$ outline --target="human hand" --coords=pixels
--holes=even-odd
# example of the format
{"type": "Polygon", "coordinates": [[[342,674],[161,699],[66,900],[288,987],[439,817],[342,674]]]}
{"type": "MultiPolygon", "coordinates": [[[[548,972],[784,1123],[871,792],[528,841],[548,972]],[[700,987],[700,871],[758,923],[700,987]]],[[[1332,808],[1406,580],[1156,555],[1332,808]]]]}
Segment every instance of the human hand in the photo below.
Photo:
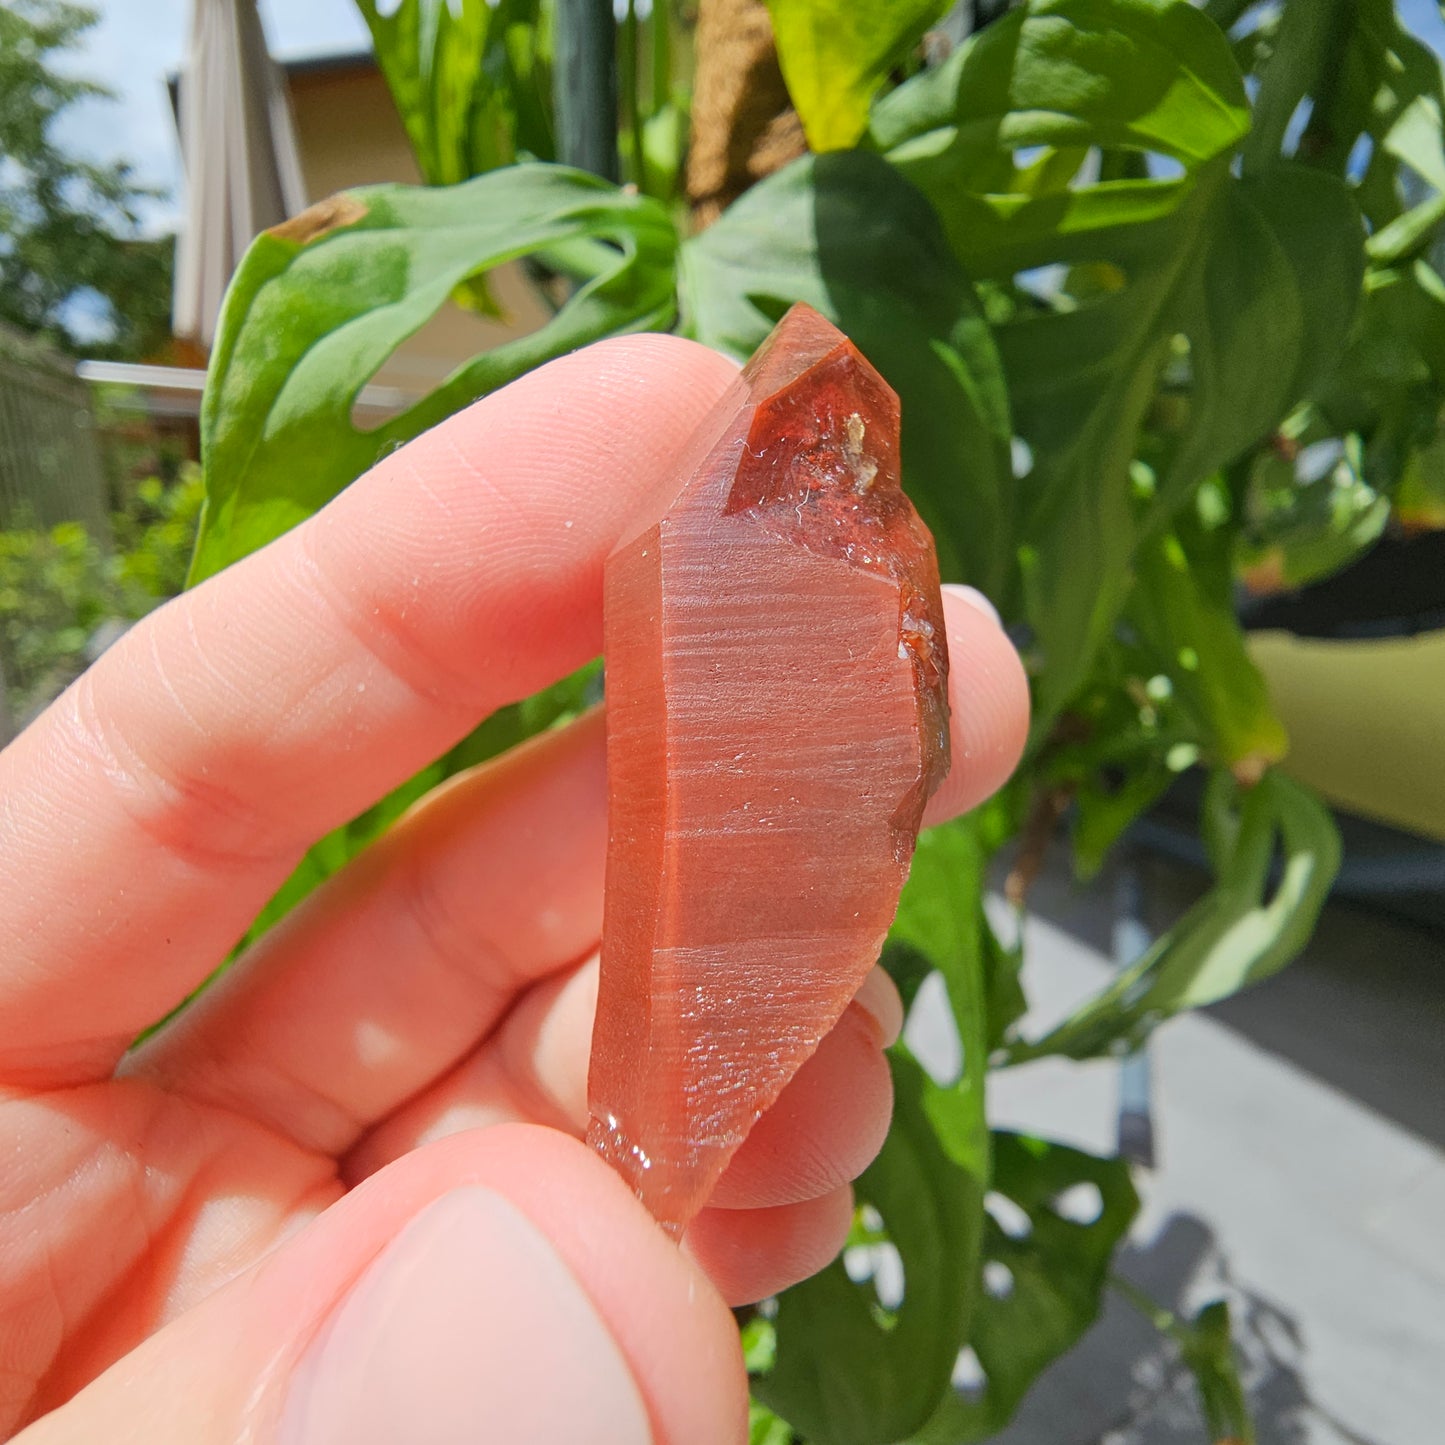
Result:
{"type": "MultiPolygon", "coordinates": [[[[489,712],[564,675],[601,649],[602,562],[639,498],[734,376],[726,360],[677,338],[644,336],[604,343],[544,367],[389,457],[314,519],[140,623],[0,757],[0,1436],[30,1421],[29,1445],[186,1445],[404,1442],[739,1442],[745,1436],[746,1390],[729,1304],[770,1294],[822,1267],[842,1246],[855,1178],[881,1145],[892,1101],[882,1047],[902,1021],[897,996],[880,971],[753,1133],[679,1251],[581,1142],[606,839],[602,719],[593,713],[439,789],[288,917],[174,1022],[135,1051],[130,1041],[199,986],[312,843],[446,750],[489,712]]],[[[956,592],[947,598],[957,760],[928,820],[970,807],[1002,782],[1021,751],[1028,701],[1018,658],[987,613],[956,592]]]]}

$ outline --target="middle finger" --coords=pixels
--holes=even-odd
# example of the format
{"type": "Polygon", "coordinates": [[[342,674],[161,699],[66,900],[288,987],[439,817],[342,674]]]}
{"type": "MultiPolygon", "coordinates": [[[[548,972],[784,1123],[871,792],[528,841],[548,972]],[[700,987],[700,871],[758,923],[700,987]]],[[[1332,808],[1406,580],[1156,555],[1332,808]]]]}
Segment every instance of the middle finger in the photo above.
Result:
{"type": "Polygon", "coordinates": [[[520,990],[591,952],[600,936],[606,820],[604,719],[598,710],[453,780],[427,797],[376,844],[316,891],[181,1015],[123,1062],[123,1072],[259,1120],[305,1146],[335,1156],[469,1052],[505,1014],[520,990]]]}
{"type": "MultiPolygon", "coordinates": [[[[885,1138],[891,1114],[892,1088],[883,1048],[895,1040],[903,1014],[894,989],[880,969],[741,1144],[709,1201],[711,1206],[737,1212],[790,1205],[823,1197],[855,1179],[875,1157],[885,1138]]],[[[421,1093],[369,1133],[342,1163],[343,1177],[352,1185],[417,1147],[464,1130],[517,1122],[540,1124],[582,1137],[588,1125],[587,1058],[596,1005],[598,970],[595,956],[585,964],[534,988],[481,1047],[432,1087],[421,1093]]]]}
{"type": "MultiPolygon", "coordinates": [[[[691,1224],[684,1242],[730,1305],[740,1305],[780,1291],[821,1269],[840,1250],[852,1216],[850,1181],[860,1175],[882,1147],[891,1116],[892,1087],[883,1047],[895,1037],[903,1009],[881,968],[738,1148],[708,1204],[691,1224]]],[[[356,1184],[411,1151],[454,1134],[510,1123],[539,1123],[581,1137],[587,1125],[586,1059],[596,1001],[597,960],[533,988],[483,1046],[445,1077],[371,1132],[341,1164],[346,1182],[356,1184]]]]}

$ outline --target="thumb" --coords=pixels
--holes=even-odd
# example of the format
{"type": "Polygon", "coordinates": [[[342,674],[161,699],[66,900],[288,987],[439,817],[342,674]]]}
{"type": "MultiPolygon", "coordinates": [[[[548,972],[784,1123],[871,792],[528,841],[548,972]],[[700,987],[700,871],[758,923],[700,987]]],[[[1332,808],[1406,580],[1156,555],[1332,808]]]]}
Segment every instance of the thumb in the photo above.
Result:
{"type": "Polygon", "coordinates": [[[373,1176],[259,1263],[155,1335],[20,1437],[25,1445],[235,1445],[459,1445],[481,1439],[543,1445],[735,1445],[746,1437],[746,1384],[732,1317],[705,1277],[660,1231],[613,1172],[578,1142],[550,1130],[516,1124],[452,1136],[412,1153],[373,1176]]]}

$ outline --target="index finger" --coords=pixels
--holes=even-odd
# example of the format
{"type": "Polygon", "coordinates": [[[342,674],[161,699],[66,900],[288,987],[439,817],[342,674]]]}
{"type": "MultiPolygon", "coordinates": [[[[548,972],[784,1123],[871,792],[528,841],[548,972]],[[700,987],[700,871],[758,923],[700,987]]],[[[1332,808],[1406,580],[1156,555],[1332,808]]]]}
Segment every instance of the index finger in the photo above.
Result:
{"type": "Polygon", "coordinates": [[[382,462],[314,518],[141,622],[0,757],[0,1077],[17,1084],[52,1084],[108,1074],[133,1037],[203,980],[317,837],[341,824],[459,740],[486,714],[562,676],[601,650],[602,565],[639,498],[675,462],[676,454],[736,374],[732,362],[672,336],[636,336],[601,344],[552,363],[471,407],[382,462]]]}

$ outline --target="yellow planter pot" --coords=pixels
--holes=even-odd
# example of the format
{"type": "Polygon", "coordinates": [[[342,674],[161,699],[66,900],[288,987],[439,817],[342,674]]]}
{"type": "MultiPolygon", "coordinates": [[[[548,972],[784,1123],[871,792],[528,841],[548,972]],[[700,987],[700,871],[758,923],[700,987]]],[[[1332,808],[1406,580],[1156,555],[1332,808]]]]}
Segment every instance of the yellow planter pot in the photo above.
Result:
{"type": "Polygon", "coordinates": [[[1278,710],[1289,731],[1290,747],[1284,770],[1344,809],[1445,842],[1445,630],[1408,638],[1349,642],[1299,638],[1284,632],[1262,632],[1251,637],[1251,653],[1268,681],[1278,710]]]}

